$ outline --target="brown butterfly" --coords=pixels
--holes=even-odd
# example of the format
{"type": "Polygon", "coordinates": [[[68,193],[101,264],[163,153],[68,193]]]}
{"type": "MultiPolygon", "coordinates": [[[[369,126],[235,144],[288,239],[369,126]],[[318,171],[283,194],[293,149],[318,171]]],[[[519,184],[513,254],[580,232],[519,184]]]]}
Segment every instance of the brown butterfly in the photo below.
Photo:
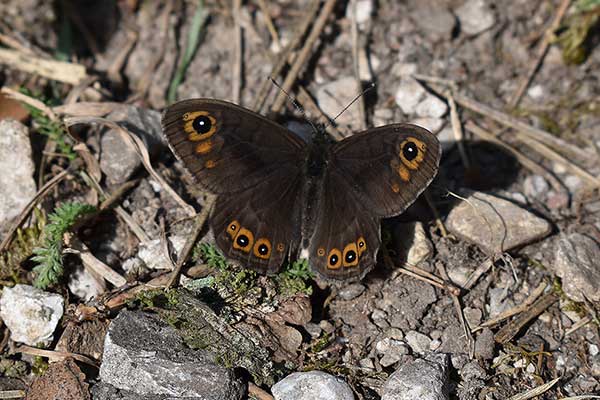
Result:
{"type": "Polygon", "coordinates": [[[307,258],[313,270],[323,277],[333,279],[361,278],[374,266],[380,245],[380,220],[401,214],[427,187],[438,171],[441,149],[437,138],[424,128],[409,124],[394,124],[367,130],[335,143],[328,143],[323,137],[308,144],[291,131],[256,113],[231,103],[212,99],[192,99],[176,103],[165,110],[162,121],[163,129],[170,147],[202,188],[217,195],[216,203],[210,217],[210,226],[214,233],[217,244],[226,256],[263,273],[272,274],[278,271],[286,258],[292,254],[307,258]]]}

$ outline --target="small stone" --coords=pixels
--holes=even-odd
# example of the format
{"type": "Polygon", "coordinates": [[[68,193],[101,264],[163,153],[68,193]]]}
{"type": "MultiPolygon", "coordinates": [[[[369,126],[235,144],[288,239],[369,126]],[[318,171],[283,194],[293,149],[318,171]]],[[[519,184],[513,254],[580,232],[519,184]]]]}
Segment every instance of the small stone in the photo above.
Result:
{"type": "Polygon", "coordinates": [[[359,26],[360,29],[365,29],[368,23],[370,23],[374,8],[373,0],[358,0],[355,2],[349,2],[347,8],[346,12],[346,16],[350,19],[352,15],[353,11],[355,12],[356,22],[359,26]],[[351,10],[354,3],[355,5],[355,10],[351,10]]]}
{"type": "Polygon", "coordinates": [[[432,132],[434,135],[441,131],[445,123],[445,120],[441,118],[431,117],[420,117],[422,118],[417,118],[410,121],[410,123],[420,126],[432,132]]]}
{"type": "Polygon", "coordinates": [[[557,192],[551,189],[548,193],[546,204],[549,209],[556,210],[563,209],[568,206],[569,202],[569,195],[564,192],[557,192]]]}
{"type": "Polygon", "coordinates": [[[527,197],[534,199],[542,199],[547,193],[549,189],[549,185],[547,181],[543,177],[539,175],[530,175],[525,178],[523,185],[524,187],[524,192],[527,197]]]}
{"type": "Polygon", "coordinates": [[[0,316],[11,333],[11,339],[16,342],[24,343],[30,346],[48,345],[52,342],[55,329],[63,314],[63,298],[56,294],[46,292],[29,285],[17,284],[13,288],[5,287],[0,298],[0,316]]]}
{"type": "Polygon", "coordinates": [[[398,223],[394,230],[394,235],[395,241],[394,246],[402,261],[411,266],[416,266],[430,258],[433,253],[433,247],[425,232],[425,228],[421,222],[417,222],[415,223],[398,223]]]}
{"type": "Polygon", "coordinates": [[[597,356],[593,356],[591,362],[591,371],[592,375],[596,377],[600,377],[600,355],[595,355],[597,356]]]}
{"type": "Polygon", "coordinates": [[[330,334],[334,332],[335,328],[332,323],[326,320],[321,320],[319,323],[319,327],[328,334],[330,334]]]}
{"type": "MultiPolygon", "coordinates": [[[[332,118],[336,116],[339,112],[351,102],[360,91],[355,78],[349,76],[347,77],[342,77],[336,80],[320,86],[316,93],[317,102],[325,114],[332,118]]],[[[344,125],[357,126],[360,120],[360,114],[357,102],[351,106],[342,114],[337,118],[336,122],[340,125],[344,125]]]]}
{"type": "Polygon", "coordinates": [[[447,227],[449,231],[462,238],[478,245],[488,254],[498,254],[538,240],[549,234],[552,228],[550,223],[519,207],[513,203],[489,194],[478,192],[471,192],[465,196],[467,200],[460,203],[450,211],[446,221],[447,227]]]}
{"type": "Polygon", "coordinates": [[[306,399],[321,400],[354,400],[353,392],[347,383],[341,379],[321,371],[312,371],[308,372],[294,372],[272,386],[271,391],[276,400],[302,400],[306,399]]]}
{"type": "Polygon", "coordinates": [[[0,120],[0,170],[4,172],[0,174],[0,225],[3,225],[18,215],[36,194],[36,185],[33,177],[35,168],[32,158],[32,151],[27,127],[19,122],[7,119],[8,120],[0,120]]]}
{"type": "Polygon", "coordinates": [[[491,360],[494,356],[494,349],[495,345],[494,336],[493,332],[488,328],[484,328],[477,336],[475,342],[475,357],[485,360],[491,360]]]}
{"type": "Polygon", "coordinates": [[[514,362],[513,367],[516,368],[524,368],[526,364],[526,360],[525,360],[521,358],[514,362]]]}
{"type": "Polygon", "coordinates": [[[534,374],[536,371],[536,367],[531,363],[529,363],[526,368],[526,372],[530,374],[534,374]]]}
{"type": "Polygon", "coordinates": [[[95,276],[86,269],[82,267],[77,267],[68,277],[68,285],[69,289],[74,295],[83,300],[87,301],[93,298],[98,298],[106,289],[106,285],[104,279],[99,276],[95,276]]]}
{"type": "Polygon", "coordinates": [[[392,365],[401,360],[403,356],[404,356],[410,353],[407,347],[402,341],[394,339],[388,337],[381,340],[377,342],[376,347],[376,351],[383,356],[379,361],[383,367],[387,367],[392,365]]]}
{"type": "Polygon", "coordinates": [[[446,114],[448,107],[446,103],[435,96],[430,94],[426,92],[426,96],[417,106],[415,111],[418,116],[423,117],[427,117],[440,118],[446,114]]]}
{"type": "MultiPolygon", "coordinates": [[[[149,269],[156,270],[171,270],[173,267],[173,263],[166,257],[163,244],[161,239],[156,239],[144,242],[139,244],[139,249],[137,257],[142,260],[149,269]]],[[[186,242],[186,238],[174,235],[168,238],[171,245],[176,254],[180,254],[186,242]]]]}
{"type": "MultiPolygon", "coordinates": [[[[106,175],[108,180],[111,185],[116,185],[125,182],[141,165],[141,161],[135,150],[123,140],[121,136],[116,130],[108,129],[103,133],[100,144],[101,150],[100,166],[102,170],[106,175]]],[[[156,152],[159,144],[162,140],[161,116],[159,112],[138,107],[132,106],[124,106],[107,115],[107,119],[121,124],[141,139],[149,150],[151,154],[156,152]]]]}
{"type": "Polygon", "coordinates": [[[488,313],[491,318],[513,307],[514,305],[512,301],[508,296],[508,291],[504,288],[499,287],[497,288],[491,288],[488,293],[489,297],[488,313]]]}
{"type": "Polygon", "coordinates": [[[322,332],[323,331],[319,325],[311,322],[310,322],[304,325],[304,327],[309,334],[313,339],[319,338],[322,332]]]}
{"type": "Polygon", "coordinates": [[[359,365],[362,369],[363,368],[374,370],[375,368],[375,366],[373,360],[370,358],[364,358],[360,360],[359,361],[359,365]]]}
{"type": "Polygon", "coordinates": [[[383,386],[381,400],[448,400],[448,375],[449,363],[448,356],[444,354],[430,355],[429,359],[418,359],[400,366],[388,379],[383,386]]]}
{"type": "Polygon", "coordinates": [[[567,186],[567,187],[571,193],[573,193],[577,191],[581,188],[582,184],[582,179],[575,175],[569,175],[565,177],[564,182],[565,186],[567,186]]]}
{"type": "Polygon", "coordinates": [[[468,0],[455,11],[455,13],[459,19],[461,30],[468,35],[476,35],[492,27],[495,22],[495,16],[485,0],[468,0]]]}
{"type": "Polygon", "coordinates": [[[426,97],[426,91],[420,83],[415,79],[411,77],[405,77],[400,80],[398,91],[396,91],[395,98],[396,103],[402,110],[406,114],[415,114],[418,105],[426,97]]]}
{"type": "Polygon", "coordinates": [[[386,312],[380,309],[375,309],[371,314],[371,318],[374,324],[378,326],[379,327],[384,329],[389,327],[389,322],[387,321],[387,317],[388,317],[386,312]]]}
{"type": "Polygon", "coordinates": [[[441,340],[437,339],[433,339],[435,340],[431,340],[430,345],[430,346],[429,350],[433,352],[440,348],[442,343],[441,340]]]}
{"type": "Polygon", "coordinates": [[[566,295],[571,299],[575,301],[581,302],[587,299],[595,302],[600,301],[600,265],[597,260],[600,260],[600,245],[595,241],[589,237],[578,233],[562,234],[557,243],[555,253],[555,263],[549,265],[562,280],[562,287],[566,295]]]}
{"type": "Polygon", "coordinates": [[[470,327],[473,328],[477,326],[481,323],[482,314],[481,310],[477,308],[465,307],[463,311],[466,319],[470,327]]]}
{"type": "Polygon", "coordinates": [[[352,300],[356,298],[362,294],[365,290],[365,286],[359,283],[354,283],[345,286],[339,291],[338,296],[343,300],[347,301],[352,300]]]}
{"type": "Polygon", "coordinates": [[[407,343],[414,353],[425,353],[429,351],[431,344],[431,340],[428,336],[413,330],[406,333],[405,339],[407,343]]]}
{"type": "Polygon", "coordinates": [[[599,349],[598,345],[594,344],[590,344],[589,347],[589,353],[591,356],[595,356],[599,354],[599,349]]]}
{"type": "Polygon", "coordinates": [[[456,23],[456,19],[450,11],[442,7],[434,7],[422,6],[417,8],[411,15],[412,19],[418,27],[435,38],[445,39],[449,39],[451,36],[456,23]]]}
{"type": "Polygon", "coordinates": [[[204,350],[193,350],[186,346],[178,332],[172,327],[150,315],[139,311],[124,310],[112,321],[105,339],[103,357],[100,372],[101,381],[122,390],[130,391],[142,396],[158,396],[184,398],[199,398],[208,400],[229,399],[235,400],[240,399],[245,391],[242,383],[232,370],[216,363],[211,354],[204,350]]]}
{"type": "Polygon", "coordinates": [[[386,337],[398,340],[404,340],[405,335],[404,334],[402,330],[396,327],[391,327],[385,331],[385,337],[386,337]]]}
{"type": "Polygon", "coordinates": [[[544,97],[545,93],[544,87],[541,85],[534,85],[527,90],[527,95],[533,99],[538,100],[544,97]]]}

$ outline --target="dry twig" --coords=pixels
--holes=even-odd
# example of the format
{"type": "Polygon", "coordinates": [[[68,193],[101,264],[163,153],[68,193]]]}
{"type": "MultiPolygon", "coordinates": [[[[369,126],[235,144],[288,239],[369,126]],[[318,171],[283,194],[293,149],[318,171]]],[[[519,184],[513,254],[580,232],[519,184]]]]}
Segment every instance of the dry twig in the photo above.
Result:
{"type": "Polygon", "coordinates": [[[15,50],[0,48],[0,64],[4,64],[17,70],[45,77],[49,79],[73,85],[77,85],[82,80],[87,77],[86,69],[83,65],[60,61],[45,59],[15,50]]]}

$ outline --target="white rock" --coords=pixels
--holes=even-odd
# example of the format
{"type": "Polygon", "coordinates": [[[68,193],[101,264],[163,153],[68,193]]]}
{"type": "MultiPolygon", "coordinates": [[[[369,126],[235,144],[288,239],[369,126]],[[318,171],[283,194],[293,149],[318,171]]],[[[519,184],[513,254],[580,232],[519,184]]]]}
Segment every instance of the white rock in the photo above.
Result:
{"type": "Polygon", "coordinates": [[[0,302],[0,316],[11,333],[11,339],[31,346],[48,345],[52,342],[55,329],[63,314],[63,299],[60,295],[46,292],[29,285],[18,284],[12,288],[4,287],[0,302]]]}
{"type": "MultiPolygon", "coordinates": [[[[160,238],[140,243],[137,256],[144,262],[149,269],[160,270],[168,269],[169,271],[173,267],[171,262],[167,259],[163,249],[163,245],[160,238]]],[[[168,238],[176,254],[179,254],[185,245],[186,239],[180,236],[172,236],[168,238]]]]}
{"type": "Polygon", "coordinates": [[[600,258],[600,246],[596,241],[589,237],[578,233],[573,233],[568,235],[562,234],[557,243],[555,253],[555,262],[549,265],[562,280],[562,286],[565,293],[572,300],[581,302],[587,299],[595,302],[600,301],[600,265],[598,261],[600,258]]]}
{"type": "Polygon", "coordinates": [[[4,171],[0,175],[0,224],[4,224],[18,215],[35,195],[36,191],[36,185],[33,176],[35,167],[32,158],[32,151],[27,127],[15,120],[0,120],[0,171],[4,171]]]}
{"type": "Polygon", "coordinates": [[[356,6],[355,10],[352,9],[354,2],[349,2],[346,11],[346,16],[350,19],[354,10],[355,14],[356,22],[359,26],[359,28],[364,29],[371,20],[372,15],[374,7],[373,0],[358,0],[355,2],[356,6]]]}
{"type": "Polygon", "coordinates": [[[430,258],[433,253],[433,246],[427,236],[423,225],[420,221],[415,223],[399,223],[394,230],[394,236],[396,239],[395,247],[401,258],[406,260],[406,264],[412,266],[416,266],[430,258]]]}
{"type": "Polygon", "coordinates": [[[482,32],[492,27],[495,22],[495,16],[485,0],[468,0],[456,10],[454,10],[460,21],[461,30],[468,35],[474,35],[482,32]]]}
{"type": "Polygon", "coordinates": [[[418,105],[426,97],[426,91],[418,81],[410,77],[405,77],[400,80],[399,87],[396,92],[395,97],[396,104],[400,107],[405,114],[415,114],[418,105]]]}
{"type": "Polygon", "coordinates": [[[352,391],[348,384],[341,379],[321,371],[312,371],[308,372],[297,372],[291,374],[272,386],[271,391],[276,400],[353,400],[354,396],[352,391]]]}
{"type": "Polygon", "coordinates": [[[530,175],[525,178],[523,185],[525,194],[528,198],[536,199],[540,199],[547,194],[549,189],[549,185],[547,181],[542,176],[538,175],[530,175]]]}
{"type": "Polygon", "coordinates": [[[431,344],[431,340],[428,336],[421,333],[413,330],[406,333],[405,339],[407,343],[410,347],[415,353],[425,353],[429,351],[431,344]]]}
{"type": "Polygon", "coordinates": [[[447,355],[443,354],[432,354],[426,359],[418,359],[412,362],[401,365],[388,379],[384,385],[381,400],[448,400],[448,378],[449,360],[447,355]]]}
{"type": "MultiPolygon", "coordinates": [[[[316,96],[318,104],[325,114],[332,118],[336,116],[345,107],[361,92],[354,77],[346,76],[348,77],[342,77],[334,81],[321,85],[317,91],[316,96]]],[[[337,118],[336,122],[341,125],[357,125],[360,120],[359,103],[356,102],[337,118]]]]}
{"type": "Polygon", "coordinates": [[[446,124],[437,135],[439,141],[442,148],[442,152],[445,153],[452,149],[457,143],[451,124],[446,124]]]}
{"type": "Polygon", "coordinates": [[[545,91],[543,86],[541,85],[535,85],[533,86],[527,90],[527,95],[533,99],[536,100],[540,99],[545,95],[545,91]]]}
{"type": "Polygon", "coordinates": [[[595,356],[599,354],[600,351],[598,345],[594,344],[590,344],[589,347],[589,353],[591,356],[595,356]]]}
{"type": "Polygon", "coordinates": [[[447,112],[448,108],[446,103],[435,96],[431,94],[427,93],[425,98],[419,103],[415,110],[417,115],[421,117],[426,117],[441,118],[447,112]]]}
{"type": "Polygon", "coordinates": [[[87,301],[93,298],[96,298],[106,290],[105,280],[99,276],[95,276],[83,267],[79,267],[69,274],[68,286],[70,291],[76,296],[82,300],[87,301]]]}

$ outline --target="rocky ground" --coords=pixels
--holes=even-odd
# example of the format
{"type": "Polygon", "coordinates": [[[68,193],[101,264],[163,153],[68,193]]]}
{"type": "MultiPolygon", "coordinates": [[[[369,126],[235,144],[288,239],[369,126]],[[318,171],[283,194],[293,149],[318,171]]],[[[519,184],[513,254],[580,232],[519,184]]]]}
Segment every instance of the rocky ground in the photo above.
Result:
{"type": "Polygon", "coordinates": [[[0,317],[3,321],[0,363],[0,398],[55,399],[530,399],[599,398],[600,388],[600,347],[597,311],[600,301],[600,50],[600,4],[597,0],[492,2],[484,0],[394,1],[151,1],[124,0],[99,2],[7,0],[0,5],[0,240],[0,317]],[[384,246],[375,269],[361,281],[333,285],[313,279],[305,262],[290,260],[280,274],[268,278],[231,264],[219,254],[204,222],[212,196],[199,190],[167,149],[161,134],[160,111],[173,101],[193,97],[212,97],[233,101],[275,119],[302,133],[311,129],[297,109],[267,78],[272,76],[300,101],[311,121],[325,124],[373,82],[377,85],[346,110],[327,131],[337,140],[364,128],[396,122],[413,122],[435,132],[444,147],[440,171],[425,195],[403,215],[383,222],[384,246]],[[170,282],[175,267],[182,266],[180,278],[170,282]]]}

